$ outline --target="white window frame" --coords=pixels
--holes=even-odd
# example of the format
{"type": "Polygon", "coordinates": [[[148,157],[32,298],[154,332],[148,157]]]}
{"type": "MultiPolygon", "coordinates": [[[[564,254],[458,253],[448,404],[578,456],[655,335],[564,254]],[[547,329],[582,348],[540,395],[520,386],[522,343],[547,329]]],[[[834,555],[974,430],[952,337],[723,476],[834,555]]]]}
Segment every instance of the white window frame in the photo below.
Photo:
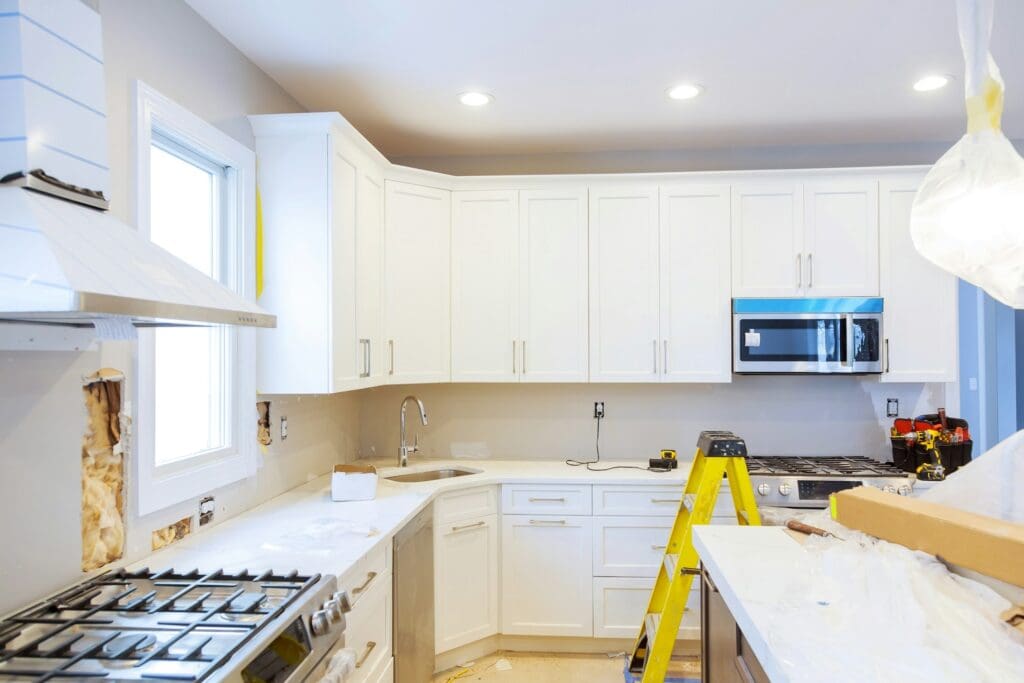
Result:
{"type": "MultiPolygon", "coordinates": [[[[137,408],[135,423],[135,454],[138,510],[141,516],[202,495],[254,475],[259,462],[255,439],[255,330],[232,326],[228,343],[233,347],[230,430],[232,443],[227,447],[157,467],[155,460],[154,334],[152,330],[139,329],[134,388],[137,408]]],[[[239,229],[227,231],[225,249],[232,257],[223,259],[227,266],[225,278],[231,288],[251,300],[255,299],[255,158],[253,151],[141,81],[136,81],[134,103],[135,212],[137,229],[148,238],[150,234],[150,155],[154,133],[226,168],[225,224],[239,229]]]]}

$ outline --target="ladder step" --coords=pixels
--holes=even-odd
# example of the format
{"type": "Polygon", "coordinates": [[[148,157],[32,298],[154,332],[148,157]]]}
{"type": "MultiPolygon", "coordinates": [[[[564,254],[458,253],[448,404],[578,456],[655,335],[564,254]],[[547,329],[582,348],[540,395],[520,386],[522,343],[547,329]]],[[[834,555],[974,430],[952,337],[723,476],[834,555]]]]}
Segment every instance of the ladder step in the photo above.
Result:
{"type": "Polygon", "coordinates": [[[655,638],[661,619],[661,613],[648,613],[644,620],[647,639],[647,648],[649,652],[654,647],[655,638]]]}
{"type": "Polygon", "coordinates": [[[664,557],[663,564],[666,574],[670,580],[674,578],[676,574],[676,568],[678,564],[679,554],[671,553],[667,553],[664,557]]]}

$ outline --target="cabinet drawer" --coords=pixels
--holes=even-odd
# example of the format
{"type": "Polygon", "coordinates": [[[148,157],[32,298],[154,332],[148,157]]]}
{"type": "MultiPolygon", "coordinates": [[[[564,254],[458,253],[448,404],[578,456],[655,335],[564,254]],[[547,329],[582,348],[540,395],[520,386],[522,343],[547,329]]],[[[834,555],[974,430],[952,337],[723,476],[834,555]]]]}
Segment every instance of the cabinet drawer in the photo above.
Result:
{"type": "Polygon", "coordinates": [[[674,486],[642,486],[636,485],[628,486],[618,485],[614,486],[598,485],[593,486],[593,507],[594,515],[608,515],[675,516],[678,511],[685,484],[681,483],[674,486]]]}
{"type": "Polygon", "coordinates": [[[477,518],[498,513],[497,486],[486,486],[447,493],[434,501],[434,514],[435,522],[439,527],[449,522],[472,518],[477,518]]]}
{"type": "Polygon", "coordinates": [[[390,572],[386,572],[373,580],[363,597],[346,616],[345,645],[356,653],[356,670],[352,678],[353,683],[370,680],[385,667],[385,660],[390,659],[392,654],[392,589],[390,572]]]}
{"type": "Polygon", "coordinates": [[[339,579],[339,589],[348,593],[350,603],[354,606],[382,580],[384,576],[390,569],[390,554],[391,546],[390,542],[380,546],[363,558],[351,569],[339,579]]]}
{"type": "MultiPolygon", "coordinates": [[[[655,581],[649,578],[607,577],[594,577],[593,582],[594,636],[612,638],[635,638],[642,622],[655,581]]],[[[680,640],[700,638],[700,594],[698,581],[695,579],[681,622],[678,638],[680,640]]]]}
{"type": "Polygon", "coordinates": [[[502,513],[507,514],[543,514],[566,515],[591,515],[591,487],[586,485],[557,486],[553,485],[504,485],[502,489],[502,513]]]}
{"type": "Polygon", "coordinates": [[[617,517],[594,517],[593,576],[644,577],[656,577],[664,555],[666,542],[670,534],[674,518],[670,517],[617,517]]]}

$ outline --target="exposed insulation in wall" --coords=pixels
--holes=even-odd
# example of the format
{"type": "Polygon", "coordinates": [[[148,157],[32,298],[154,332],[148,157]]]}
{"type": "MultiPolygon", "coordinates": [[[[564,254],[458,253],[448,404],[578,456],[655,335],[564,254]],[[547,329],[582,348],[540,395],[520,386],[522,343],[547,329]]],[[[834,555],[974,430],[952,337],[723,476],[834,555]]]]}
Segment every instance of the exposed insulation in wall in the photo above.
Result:
{"type": "Polygon", "coordinates": [[[157,550],[185,537],[192,531],[192,517],[190,516],[181,519],[165,527],[152,532],[152,550],[157,550]]]}
{"type": "Polygon", "coordinates": [[[86,378],[83,389],[88,421],[81,454],[82,506],[82,571],[92,570],[123,557],[125,543],[125,521],[124,498],[125,472],[121,433],[121,395],[123,376],[121,372],[113,369],[103,369],[86,378]]]}

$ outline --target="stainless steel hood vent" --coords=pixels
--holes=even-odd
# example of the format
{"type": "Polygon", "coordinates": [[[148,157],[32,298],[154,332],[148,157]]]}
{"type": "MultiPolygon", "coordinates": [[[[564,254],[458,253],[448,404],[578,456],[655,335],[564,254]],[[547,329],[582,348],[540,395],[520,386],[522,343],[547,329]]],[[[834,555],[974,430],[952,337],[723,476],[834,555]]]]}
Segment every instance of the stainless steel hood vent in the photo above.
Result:
{"type": "Polygon", "coordinates": [[[86,191],[83,204],[71,200],[82,190],[55,182],[41,173],[9,175],[0,185],[0,321],[103,327],[111,320],[145,326],[212,325],[225,324],[274,328],[276,317],[167,252],[100,208],[106,204],[101,193],[86,191]]]}

